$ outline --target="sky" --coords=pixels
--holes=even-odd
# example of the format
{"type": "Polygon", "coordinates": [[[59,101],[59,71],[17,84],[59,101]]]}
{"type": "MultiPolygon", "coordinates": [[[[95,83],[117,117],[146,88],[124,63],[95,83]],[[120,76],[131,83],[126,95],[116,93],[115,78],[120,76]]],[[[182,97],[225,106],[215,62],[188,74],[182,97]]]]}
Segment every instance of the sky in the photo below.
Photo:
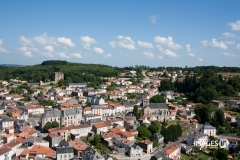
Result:
{"type": "Polygon", "coordinates": [[[69,1],[65,0],[1,0],[0,5],[0,64],[11,64],[30,65],[39,64],[46,60],[65,60],[69,62],[103,64],[122,67],[127,66],[144,65],[152,67],[165,66],[176,66],[180,67],[209,66],[207,65],[240,67],[240,0],[234,0],[229,1],[219,0],[203,0],[199,1],[181,0],[123,0],[119,1],[101,0],[73,0],[69,1]]]}

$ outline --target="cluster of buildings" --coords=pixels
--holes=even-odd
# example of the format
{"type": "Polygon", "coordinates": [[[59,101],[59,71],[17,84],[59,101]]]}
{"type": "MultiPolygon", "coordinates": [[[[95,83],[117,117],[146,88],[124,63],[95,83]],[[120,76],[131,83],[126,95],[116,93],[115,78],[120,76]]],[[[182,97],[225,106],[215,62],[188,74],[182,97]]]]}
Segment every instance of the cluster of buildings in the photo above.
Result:
{"type": "MultiPolygon", "coordinates": [[[[11,87],[16,87],[20,84],[26,84],[26,81],[12,80],[9,82],[1,81],[2,88],[0,88],[1,101],[0,102],[0,159],[18,159],[22,160],[29,159],[51,159],[64,160],[68,159],[97,160],[111,160],[120,157],[141,158],[148,154],[153,154],[155,150],[153,146],[153,141],[158,141],[160,145],[165,138],[160,134],[154,134],[150,139],[137,142],[136,139],[138,135],[137,128],[141,122],[149,125],[154,121],[170,121],[174,120],[178,117],[181,125],[191,126],[196,131],[199,127],[198,121],[194,117],[193,108],[198,104],[190,103],[185,106],[169,103],[168,100],[178,97],[179,93],[167,92],[161,93],[166,99],[166,103],[150,103],[150,98],[155,95],[160,94],[157,87],[160,85],[160,80],[155,78],[158,75],[163,75],[163,72],[147,72],[148,78],[145,77],[139,85],[133,85],[129,78],[113,78],[103,84],[97,89],[87,87],[86,83],[69,83],[69,86],[39,88],[38,86],[31,86],[32,94],[29,94],[27,89],[21,89],[19,94],[9,94],[10,90],[9,85],[11,82],[11,87]],[[80,139],[83,137],[87,137],[98,134],[103,145],[111,151],[111,154],[105,152],[101,152],[92,146],[80,139]],[[51,128],[45,133],[41,133],[48,122],[53,123],[57,123],[60,127],[51,128]],[[132,113],[135,105],[139,109],[143,114],[138,120],[132,113]],[[48,100],[55,102],[52,106],[41,106],[41,102],[48,100]],[[107,91],[107,87],[113,84],[119,85],[113,91],[107,91]],[[30,102],[26,102],[22,101],[25,95],[31,96],[30,102]],[[135,94],[136,98],[132,99],[128,99],[128,94],[135,94]],[[143,87],[150,82],[153,87],[143,87]]],[[[156,159],[180,159],[181,152],[187,153],[191,152],[192,147],[198,147],[203,148],[207,147],[209,136],[216,136],[216,128],[210,125],[204,125],[201,130],[189,134],[185,144],[175,144],[167,148],[152,157],[156,159]]],[[[167,73],[167,77],[176,78],[185,74],[180,71],[177,73],[167,73]]],[[[65,76],[60,72],[55,73],[55,83],[65,76]]],[[[238,107],[240,102],[235,100],[230,100],[228,105],[238,107]]],[[[237,122],[230,114],[225,113],[225,118],[232,122],[237,122]]],[[[124,76],[136,77],[136,72],[132,71],[124,74],[124,76]]],[[[236,145],[236,139],[228,138],[229,144],[236,145]]],[[[224,105],[219,101],[211,101],[220,108],[224,105]]]]}

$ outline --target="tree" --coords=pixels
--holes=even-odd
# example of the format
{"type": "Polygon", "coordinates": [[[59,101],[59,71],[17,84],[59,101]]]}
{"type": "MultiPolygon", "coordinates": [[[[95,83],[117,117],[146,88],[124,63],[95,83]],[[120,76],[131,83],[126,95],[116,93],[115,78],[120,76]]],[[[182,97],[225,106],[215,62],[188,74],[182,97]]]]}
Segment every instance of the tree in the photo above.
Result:
{"type": "Polygon", "coordinates": [[[52,123],[50,122],[48,122],[44,125],[43,130],[44,132],[48,132],[48,130],[52,128],[52,123]]]}
{"type": "Polygon", "coordinates": [[[100,135],[96,134],[94,134],[94,145],[97,146],[99,144],[100,140],[100,135]]]}
{"type": "Polygon", "coordinates": [[[11,112],[7,112],[6,114],[8,117],[12,117],[12,113],[11,112]]]}
{"type": "Polygon", "coordinates": [[[152,134],[157,133],[159,133],[160,127],[160,122],[159,121],[156,121],[152,122],[148,128],[151,132],[152,134]]]}
{"type": "Polygon", "coordinates": [[[156,95],[152,97],[151,97],[149,102],[152,103],[165,103],[166,101],[164,97],[160,95],[156,95]]]}
{"type": "Polygon", "coordinates": [[[223,160],[228,160],[228,152],[224,149],[217,148],[219,149],[216,151],[216,158],[220,160],[220,159],[223,160]]]}
{"type": "Polygon", "coordinates": [[[144,126],[140,126],[137,128],[138,132],[138,136],[143,139],[149,139],[150,135],[151,137],[151,132],[145,127],[144,126]]]}
{"type": "Polygon", "coordinates": [[[216,119],[217,123],[218,121],[222,126],[225,120],[224,114],[223,110],[219,109],[216,111],[214,118],[216,119]]]}
{"type": "Polygon", "coordinates": [[[43,97],[43,92],[41,90],[38,94],[38,97],[43,97]]]}
{"type": "Polygon", "coordinates": [[[52,124],[52,128],[58,128],[59,127],[59,123],[57,121],[53,121],[52,124]]]}
{"type": "Polygon", "coordinates": [[[136,118],[137,117],[139,116],[138,106],[136,105],[134,105],[133,114],[136,118]]]}
{"type": "Polygon", "coordinates": [[[51,122],[48,122],[44,125],[43,130],[44,132],[48,132],[49,129],[54,128],[58,128],[59,127],[59,123],[55,121],[51,122]]]}

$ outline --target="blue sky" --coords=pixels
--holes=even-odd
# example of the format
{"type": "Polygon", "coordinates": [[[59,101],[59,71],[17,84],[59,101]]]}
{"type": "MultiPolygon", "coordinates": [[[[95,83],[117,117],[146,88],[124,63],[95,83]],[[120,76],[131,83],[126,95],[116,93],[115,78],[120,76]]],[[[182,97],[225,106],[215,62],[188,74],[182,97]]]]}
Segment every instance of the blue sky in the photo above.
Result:
{"type": "Polygon", "coordinates": [[[87,0],[83,1],[75,0],[70,1],[64,0],[11,0],[13,1],[2,0],[0,3],[0,64],[20,64],[27,65],[38,64],[45,60],[66,60],[70,62],[89,63],[97,63],[118,66],[145,65],[154,67],[161,66],[199,66],[206,65],[229,66],[240,66],[240,0],[235,0],[228,1],[210,0],[195,1],[183,0],[179,1],[175,0],[151,0],[153,1],[133,0],[110,1],[104,0],[87,0]]]}

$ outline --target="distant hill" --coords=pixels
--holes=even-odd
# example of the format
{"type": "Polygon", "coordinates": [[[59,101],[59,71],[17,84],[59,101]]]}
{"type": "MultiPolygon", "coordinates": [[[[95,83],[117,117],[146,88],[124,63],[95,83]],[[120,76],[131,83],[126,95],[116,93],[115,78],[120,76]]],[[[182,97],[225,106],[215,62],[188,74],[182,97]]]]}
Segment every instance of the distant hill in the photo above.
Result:
{"type": "Polygon", "coordinates": [[[0,66],[9,67],[21,67],[25,65],[10,64],[0,64],[0,66]]]}

